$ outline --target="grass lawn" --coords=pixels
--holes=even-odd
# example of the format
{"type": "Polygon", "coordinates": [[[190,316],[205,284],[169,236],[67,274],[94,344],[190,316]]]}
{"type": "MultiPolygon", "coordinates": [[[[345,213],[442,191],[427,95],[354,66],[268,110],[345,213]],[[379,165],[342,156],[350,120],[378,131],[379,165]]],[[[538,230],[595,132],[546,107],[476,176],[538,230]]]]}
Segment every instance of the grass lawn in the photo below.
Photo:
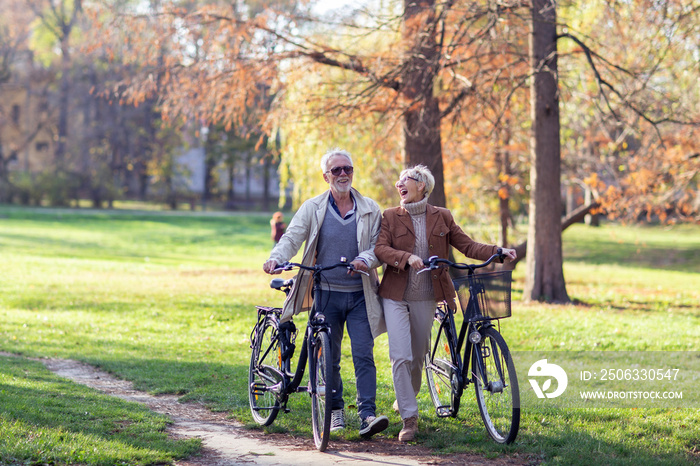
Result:
{"type": "MultiPolygon", "coordinates": [[[[186,400],[204,401],[212,410],[225,411],[255,429],[249,412],[246,386],[249,351],[249,334],[255,319],[254,304],[280,304],[282,295],[268,288],[269,277],[260,269],[271,248],[268,214],[175,214],[139,211],[83,211],[0,207],[0,350],[30,357],[57,357],[81,360],[135,383],[136,387],[154,393],[176,393],[186,400]]],[[[650,351],[700,352],[700,226],[630,227],[607,225],[597,228],[576,225],[564,232],[565,272],[568,292],[576,304],[561,306],[514,302],[513,317],[502,322],[503,333],[513,351],[650,351]]],[[[165,419],[126,402],[113,399],[53,376],[41,364],[27,359],[0,357],[0,463],[161,464],[188,456],[199,447],[196,441],[168,441],[162,434],[165,419]]],[[[536,464],[687,464],[700,461],[700,407],[575,408],[552,409],[538,405],[523,406],[520,432],[514,446],[497,446],[487,437],[469,386],[458,419],[436,419],[426,392],[420,393],[421,430],[417,441],[438,453],[471,452],[493,457],[512,454],[536,464]]],[[[390,416],[389,436],[397,436],[401,422],[391,409],[393,398],[386,335],[376,340],[375,353],[379,373],[378,410],[390,416]]],[[[292,397],[290,414],[281,414],[269,430],[310,436],[310,406],[306,396],[292,397]]],[[[348,405],[354,398],[353,372],[347,344],[342,364],[348,405]]],[[[349,407],[350,427],[339,438],[358,442],[356,411],[349,407]]],[[[518,298],[524,281],[524,263],[515,271],[515,293],[518,298]]],[[[519,370],[521,390],[528,389],[527,374],[519,370]]]]}

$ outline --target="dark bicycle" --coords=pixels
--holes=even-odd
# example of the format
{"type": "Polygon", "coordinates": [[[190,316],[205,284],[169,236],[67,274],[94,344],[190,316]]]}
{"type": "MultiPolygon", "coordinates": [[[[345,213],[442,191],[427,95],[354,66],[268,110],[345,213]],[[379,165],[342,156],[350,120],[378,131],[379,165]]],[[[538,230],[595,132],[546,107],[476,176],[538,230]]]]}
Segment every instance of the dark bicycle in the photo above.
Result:
{"type": "MultiPolygon", "coordinates": [[[[315,444],[319,451],[325,451],[329,441],[332,406],[332,362],[330,326],[326,321],[320,297],[322,273],[337,267],[343,267],[362,274],[341,257],[341,262],[330,266],[305,266],[301,264],[288,262],[280,265],[276,270],[290,271],[296,268],[312,271],[314,300],[310,311],[296,370],[292,372],[292,358],[295,352],[297,331],[294,321],[280,322],[282,308],[262,306],[256,306],[258,318],[251,334],[251,347],[252,351],[249,369],[249,399],[252,416],[260,425],[269,426],[274,422],[280,410],[288,413],[287,402],[290,394],[298,392],[308,392],[312,401],[312,424],[315,444]],[[301,385],[307,363],[309,374],[307,386],[301,385]]],[[[289,293],[294,283],[294,279],[275,278],[269,283],[272,288],[289,293]]]]}
{"type": "Polygon", "coordinates": [[[514,441],[518,432],[520,420],[520,406],[519,387],[515,369],[508,346],[493,322],[511,316],[511,270],[476,274],[475,270],[487,266],[497,259],[503,260],[504,255],[496,254],[480,265],[456,263],[435,256],[425,261],[426,271],[444,266],[467,270],[467,276],[453,278],[463,316],[459,334],[456,329],[455,310],[443,302],[437,305],[431,336],[430,350],[426,356],[425,369],[430,395],[439,417],[456,417],[459,411],[461,396],[466,385],[473,382],[480,413],[488,433],[496,443],[508,444],[514,441]]]}

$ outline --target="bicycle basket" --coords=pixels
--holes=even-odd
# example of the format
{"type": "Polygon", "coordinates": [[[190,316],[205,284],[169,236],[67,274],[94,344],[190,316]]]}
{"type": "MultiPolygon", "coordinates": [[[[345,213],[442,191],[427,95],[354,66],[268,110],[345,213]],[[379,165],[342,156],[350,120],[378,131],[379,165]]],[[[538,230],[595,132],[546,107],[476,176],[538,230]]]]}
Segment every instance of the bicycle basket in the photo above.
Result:
{"type": "Polygon", "coordinates": [[[470,321],[488,320],[506,318],[511,316],[511,293],[512,271],[501,271],[497,272],[477,274],[453,279],[454,284],[462,311],[466,319],[470,321]],[[469,297],[473,291],[478,306],[468,307],[469,297]]]}

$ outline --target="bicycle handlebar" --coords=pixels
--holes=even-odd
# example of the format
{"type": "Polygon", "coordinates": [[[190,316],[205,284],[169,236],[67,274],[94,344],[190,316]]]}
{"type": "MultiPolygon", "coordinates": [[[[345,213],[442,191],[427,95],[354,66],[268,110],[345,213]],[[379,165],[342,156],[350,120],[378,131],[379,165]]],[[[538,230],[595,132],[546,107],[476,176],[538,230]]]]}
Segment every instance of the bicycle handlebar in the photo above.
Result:
{"type": "Polygon", "coordinates": [[[341,262],[332,265],[326,266],[319,265],[307,266],[299,263],[287,262],[278,265],[272,272],[281,271],[289,271],[296,267],[297,268],[314,272],[314,273],[319,272],[330,270],[339,267],[345,267],[352,272],[361,273],[369,276],[369,273],[355,268],[351,263],[346,262],[346,258],[341,258],[341,262]]]}
{"type": "Polygon", "coordinates": [[[501,250],[499,247],[499,252],[493,255],[487,260],[480,264],[476,264],[456,263],[449,260],[440,258],[437,256],[431,256],[430,258],[423,261],[426,267],[420,271],[418,273],[439,268],[441,264],[446,264],[447,266],[459,269],[466,269],[472,272],[477,269],[490,265],[497,258],[502,264],[507,255],[500,252],[501,250]]]}

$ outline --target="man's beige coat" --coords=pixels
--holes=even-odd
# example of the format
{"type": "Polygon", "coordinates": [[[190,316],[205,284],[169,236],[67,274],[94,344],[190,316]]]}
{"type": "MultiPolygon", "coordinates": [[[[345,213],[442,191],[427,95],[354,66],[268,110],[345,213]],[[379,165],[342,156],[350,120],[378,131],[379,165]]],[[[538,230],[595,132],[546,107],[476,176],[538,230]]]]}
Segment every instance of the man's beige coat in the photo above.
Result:
{"type": "MultiPolygon", "coordinates": [[[[386,330],[381,303],[377,293],[379,282],[376,269],[380,264],[374,252],[374,248],[379,235],[381,220],[381,210],[375,201],[364,197],[352,187],[352,194],[356,203],[357,245],[360,252],[358,257],[364,259],[370,268],[370,276],[362,275],[363,287],[368,317],[374,339],[386,330]]],[[[292,259],[299,250],[304,242],[306,242],[301,263],[305,265],[314,265],[316,258],[316,250],[319,234],[329,203],[330,189],[322,194],[304,202],[292,219],[285,233],[272,251],[269,259],[274,260],[279,264],[292,259]]],[[[301,312],[309,311],[312,303],[312,282],[310,272],[300,271],[297,276],[295,286],[283,305],[282,322],[301,312]]],[[[356,258],[347,258],[349,263],[356,258]]]]}

